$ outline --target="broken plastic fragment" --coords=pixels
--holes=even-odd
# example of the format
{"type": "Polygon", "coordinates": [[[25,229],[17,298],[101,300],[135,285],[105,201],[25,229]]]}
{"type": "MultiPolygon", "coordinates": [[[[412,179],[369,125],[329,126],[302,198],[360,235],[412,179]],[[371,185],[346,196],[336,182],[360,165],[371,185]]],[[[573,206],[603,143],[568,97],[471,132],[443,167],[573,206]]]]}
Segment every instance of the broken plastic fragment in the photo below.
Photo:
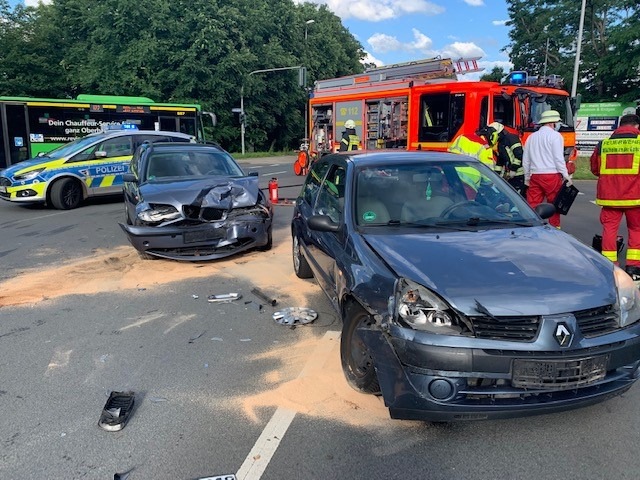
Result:
{"type": "Polygon", "coordinates": [[[195,294],[192,294],[192,298],[197,299],[199,298],[199,296],[195,294]]]}
{"type": "Polygon", "coordinates": [[[190,338],[188,342],[189,343],[194,343],[195,340],[203,336],[206,332],[207,331],[204,331],[194,337],[190,338]]]}
{"type": "Polygon", "coordinates": [[[277,299],[273,298],[270,297],[263,292],[257,288],[253,288],[251,291],[252,293],[262,300],[274,306],[277,304],[277,299]]]}
{"type": "Polygon", "coordinates": [[[243,296],[239,293],[226,293],[228,294],[224,294],[212,295],[208,296],[208,301],[212,303],[229,302],[237,300],[241,298],[243,296]]]}
{"type": "Polygon", "coordinates": [[[289,307],[273,313],[273,317],[274,321],[279,324],[288,326],[292,326],[296,324],[308,324],[312,322],[317,318],[317,314],[314,310],[304,307],[289,307]]]}

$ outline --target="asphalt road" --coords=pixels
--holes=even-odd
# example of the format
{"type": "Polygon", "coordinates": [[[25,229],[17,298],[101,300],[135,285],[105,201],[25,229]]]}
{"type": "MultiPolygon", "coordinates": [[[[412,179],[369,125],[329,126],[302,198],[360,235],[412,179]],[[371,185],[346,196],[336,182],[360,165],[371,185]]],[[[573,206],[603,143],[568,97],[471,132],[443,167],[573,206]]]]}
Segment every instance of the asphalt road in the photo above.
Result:
{"type": "MultiPolygon", "coordinates": [[[[353,393],[341,377],[336,347],[341,324],[314,283],[296,279],[291,268],[289,231],[290,205],[277,205],[274,249],[209,264],[178,268],[172,261],[139,262],[117,224],[123,216],[120,198],[96,201],[70,212],[0,203],[0,303],[22,296],[34,298],[21,306],[0,306],[0,479],[105,479],[132,469],[129,479],[191,479],[227,474],[248,479],[588,479],[637,479],[640,466],[636,448],[640,434],[640,405],[637,385],[621,397],[581,410],[531,418],[474,423],[438,424],[389,420],[378,399],[353,393]],[[109,390],[134,390],[137,406],[127,426],[120,432],[105,432],[96,425],[109,390]],[[315,323],[293,329],[274,323],[270,314],[285,306],[308,306],[320,313],[315,323]],[[242,299],[225,305],[206,302],[209,293],[242,292],[242,299]],[[258,298],[250,293],[256,286],[279,300],[278,305],[257,310],[258,298]],[[95,292],[82,295],[83,287],[95,292]]],[[[582,193],[563,222],[563,229],[588,244],[599,229],[597,208],[593,203],[595,183],[576,182],[582,193]]],[[[294,198],[303,179],[292,174],[290,158],[241,161],[246,170],[257,169],[264,187],[272,176],[278,177],[280,198],[294,198]]]]}

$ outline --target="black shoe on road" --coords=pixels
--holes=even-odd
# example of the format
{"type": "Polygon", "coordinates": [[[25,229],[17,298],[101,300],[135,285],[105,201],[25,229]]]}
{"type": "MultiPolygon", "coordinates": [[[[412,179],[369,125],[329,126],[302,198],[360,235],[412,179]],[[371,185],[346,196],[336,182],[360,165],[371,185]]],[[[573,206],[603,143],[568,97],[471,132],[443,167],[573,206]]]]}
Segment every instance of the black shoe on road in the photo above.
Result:
{"type": "Polygon", "coordinates": [[[634,282],[636,282],[640,281],[640,267],[636,266],[626,266],[625,269],[626,273],[630,275],[634,282]]]}

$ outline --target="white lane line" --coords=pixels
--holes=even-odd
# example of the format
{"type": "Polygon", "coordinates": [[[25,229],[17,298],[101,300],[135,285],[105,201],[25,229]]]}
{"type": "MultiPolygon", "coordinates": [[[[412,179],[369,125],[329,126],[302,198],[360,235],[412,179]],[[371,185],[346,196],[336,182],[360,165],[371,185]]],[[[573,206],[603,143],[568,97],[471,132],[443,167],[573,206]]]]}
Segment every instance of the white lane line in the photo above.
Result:
{"type": "Polygon", "coordinates": [[[264,174],[261,175],[263,176],[271,176],[279,174],[284,174],[288,172],[286,171],[280,171],[276,172],[272,172],[264,174]]]}
{"type": "MultiPolygon", "coordinates": [[[[246,458],[236,475],[237,480],[259,480],[264,472],[297,412],[279,406],[246,458]]],[[[327,331],[305,365],[298,378],[306,376],[315,371],[322,369],[329,354],[334,347],[334,343],[340,336],[340,331],[327,331]]]]}
{"type": "Polygon", "coordinates": [[[279,164],[272,164],[269,166],[274,167],[278,167],[282,164],[277,163],[279,164]]]}

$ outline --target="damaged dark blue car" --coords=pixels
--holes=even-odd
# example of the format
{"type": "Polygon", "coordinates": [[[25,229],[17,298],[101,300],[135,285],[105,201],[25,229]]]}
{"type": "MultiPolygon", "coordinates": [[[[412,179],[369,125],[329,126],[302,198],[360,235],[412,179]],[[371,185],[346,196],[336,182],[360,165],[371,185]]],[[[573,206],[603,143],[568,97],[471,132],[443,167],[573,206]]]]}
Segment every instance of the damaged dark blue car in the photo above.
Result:
{"type": "Polygon", "coordinates": [[[124,175],[125,223],[120,224],[130,242],[143,258],[152,259],[157,257],[185,261],[202,261],[222,258],[252,249],[269,250],[272,246],[273,207],[268,198],[259,187],[257,174],[246,175],[230,154],[217,145],[188,143],[158,143],[141,145],[131,160],[129,173],[124,175]]]}
{"type": "Polygon", "coordinates": [[[299,278],[315,278],[343,319],[341,362],[347,381],[358,391],[382,395],[392,418],[447,421],[513,417],[554,412],[591,405],[627,391],[639,376],[640,346],[640,293],[629,276],[599,253],[545,222],[555,211],[553,204],[540,204],[535,211],[508,184],[485,165],[466,156],[432,152],[391,151],[326,155],[313,164],[296,202],[291,226],[294,270],[299,278]]]}

